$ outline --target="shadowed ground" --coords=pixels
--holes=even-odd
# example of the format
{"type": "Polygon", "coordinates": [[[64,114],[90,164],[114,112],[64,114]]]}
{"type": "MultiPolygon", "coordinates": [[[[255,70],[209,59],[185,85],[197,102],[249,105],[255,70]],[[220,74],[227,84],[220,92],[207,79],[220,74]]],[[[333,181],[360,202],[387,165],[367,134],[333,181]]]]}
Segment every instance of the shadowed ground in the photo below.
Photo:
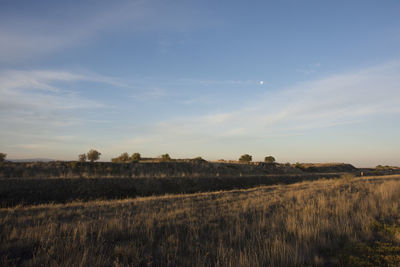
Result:
{"type": "Polygon", "coordinates": [[[33,179],[0,179],[0,207],[8,207],[18,205],[28,205],[44,203],[64,203],[76,200],[117,199],[140,196],[191,193],[224,190],[239,189],[248,188],[261,185],[288,184],[319,179],[323,177],[328,178],[340,177],[341,173],[326,173],[322,174],[314,173],[299,174],[272,175],[237,177],[239,176],[227,177],[199,177],[195,178],[183,177],[153,178],[85,178],[79,179],[75,178],[33,179]]]}
{"type": "Polygon", "coordinates": [[[365,178],[356,178],[349,176],[339,179],[310,181],[287,185],[263,186],[249,189],[195,194],[157,196],[123,200],[79,202],[64,204],[46,204],[37,206],[0,209],[0,265],[24,265],[66,266],[79,265],[83,266],[138,265],[184,266],[196,264],[200,266],[293,266],[316,265],[395,266],[399,264],[400,220],[400,175],[365,178]]]}

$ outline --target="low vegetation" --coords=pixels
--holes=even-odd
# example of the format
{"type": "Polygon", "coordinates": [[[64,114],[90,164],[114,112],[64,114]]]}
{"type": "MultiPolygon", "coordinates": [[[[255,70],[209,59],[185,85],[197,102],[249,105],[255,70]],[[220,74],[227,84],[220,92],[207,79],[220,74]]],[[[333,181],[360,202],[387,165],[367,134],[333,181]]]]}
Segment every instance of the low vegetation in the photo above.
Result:
{"type": "Polygon", "coordinates": [[[248,163],[252,161],[252,156],[248,154],[246,154],[242,155],[239,159],[239,162],[246,163],[248,163]]]}
{"type": "Polygon", "coordinates": [[[91,162],[93,162],[99,160],[100,158],[101,153],[94,149],[91,149],[87,154],[87,159],[91,162]]]}
{"type": "Polygon", "coordinates": [[[274,163],[275,162],[275,158],[272,156],[267,156],[264,158],[264,162],[269,163],[274,163]]]}
{"type": "Polygon", "coordinates": [[[0,153],[0,163],[5,161],[7,154],[3,153],[0,153]]]}
{"type": "Polygon", "coordinates": [[[78,157],[78,161],[81,162],[86,162],[87,159],[87,155],[85,154],[80,154],[78,157]]]}
{"type": "Polygon", "coordinates": [[[168,154],[164,154],[159,157],[160,160],[163,161],[171,161],[172,160],[169,154],[167,153],[168,154]]]}
{"type": "Polygon", "coordinates": [[[129,154],[126,152],[124,152],[118,157],[112,159],[111,161],[115,163],[126,163],[137,162],[142,159],[140,153],[133,153],[130,157],[129,154]]]}
{"type": "Polygon", "coordinates": [[[78,161],[81,162],[86,162],[88,159],[91,163],[92,162],[99,160],[100,158],[101,153],[94,149],[92,149],[87,153],[86,153],[78,155],[78,161]]]}
{"type": "Polygon", "coordinates": [[[59,179],[0,179],[0,207],[9,207],[19,205],[28,205],[44,203],[64,203],[77,200],[116,199],[141,196],[172,194],[190,193],[225,190],[248,188],[261,185],[286,184],[319,179],[323,177],[338,177],[339,174],[294,174],[290,175],[277,175],[242,177],[183,177],[163,177],[159,178],[155,177],[135,178],[103,178],[71,179],[67,178],[59,179]]]}
{"type": "Polygon", "coordinates": [[[184,160],[163,160],[159,159],[153,160],[144,159],[139,162],[134,161],[126,162],[79,162],[75,161],[69,162],[58,161],[50,162],[5,162],[0,165],[0,178],[110,178],[165,177],[190,177],[251,176],[260,176],[270,174],[299,174],[303,171],[284,164],[255,163],[249,164],[227,163],[208,162],[200,158],[184,160]]]}
{"type": "Polygon", "coordinates": [[[32,266],[190,266],[195,263],[199,266],[371,266],[399,266],[400,176],[368,177],[356,178],[349,176],[342,179],[324,180],[286,185],[264,186],[250,189],[185,195],[174,195],[110,201],[76,202],[63,205],[57,204],[0,209],[0,265],[5,266],[23,265],[32,266]]]}

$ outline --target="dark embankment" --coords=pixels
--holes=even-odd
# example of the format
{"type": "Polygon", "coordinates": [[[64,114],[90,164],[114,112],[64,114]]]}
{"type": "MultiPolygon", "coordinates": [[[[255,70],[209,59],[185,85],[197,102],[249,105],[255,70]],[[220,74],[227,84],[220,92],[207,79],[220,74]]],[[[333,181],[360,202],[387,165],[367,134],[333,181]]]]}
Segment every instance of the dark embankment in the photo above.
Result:
{"type": "Polygon", "coordinates": [[[157,178],[115,178],[111,179],[101,178],[75,179],[0,179],[0,201],[1,207],[9,207],[22,204],[27,205],[46,203],[64,203],[76,200],[117,199],[140,196],[171,194],[203,192],[212,191],[249,188],[261,185],[288,184],[304,181],[310,181],[319,179],[323,177],[330,178],[337,177],[341,174],[288,174],[286,175],[277,175],[242,177],[217,177],[183,178],[179,177],[157,178]]]}
{"type": "Polygon", "coordinates": [[[0,164],[0,178],[6,179],[9,178],[120,178],[157,177],[221,177],[244,176],[262,176],[270,174],[295,174],[312,173],[357,172],[356,168],[349,164],[299,164],[293,165],[289,164],[267,163],[258,162],[246,164],[232,163],[222,163],[191,160],[193,161],[148,162],[115,163],[107,162],[64,162],[60,161],[50,162],[37,162],[25,163],[7,162],[0,164]]]}
{"type": "Polygon", "coordinates": [[[356,172],[359,170],[350,164],[340,163],[298,163],[294,165],[296,168],[308,173],[320,173],[331,172],[329,173],[336,172],[356,172]]]}

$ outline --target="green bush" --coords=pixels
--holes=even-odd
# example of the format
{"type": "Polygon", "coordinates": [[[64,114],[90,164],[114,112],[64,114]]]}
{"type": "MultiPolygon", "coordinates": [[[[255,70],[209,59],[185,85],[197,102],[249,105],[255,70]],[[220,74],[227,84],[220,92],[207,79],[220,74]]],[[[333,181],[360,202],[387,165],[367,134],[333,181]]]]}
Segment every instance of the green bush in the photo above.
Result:
{"type": "Polygon", "coordinates": [[[297,168],[303,170],[306,168],[301,164],[298,162],[295,164],[295,168],[297,168]]]}
{"type": "Polygon", "coordinates": [[[93,162],[99,160],[101,153],[96,150],[92,149],[87,153],[87,159],[91,162],[93,162]]]}
{"type": "Polygon", "coordinates": [[[133,161],[137,161],[141,160],[141,154],[136,152],[137,153],[133,153],[131,157],[132,162],[133,161]]]}
{"type": "Polygon", "coordinates": [[[160,159],[162,160],[160,161],[170,161],[171,159],[171,158],[168,153],[166,154],[161,155],[160,159]]]}
{"type": "Polygon", "coordinates": [[[275,162],[275,158],[272,156],[266,156],[264,159],[265,162],[268,163],[274,163],[275,162]]]}
{"type": "Polygon", "coordinates": [[[252,156],[248,154],[245,154],[243,155],[239,158],[240,163],[241,162],[248,163],[252,161],[252,156]]]}
{"type": "Polygon", "coordinates": [[[112,162],[117,163],[129,162],[131,158],[130,157],[128,153],[127,152],[123,152],[125,153],[122,153],[119,157],[115,158],[112,159],[112,162]]]}

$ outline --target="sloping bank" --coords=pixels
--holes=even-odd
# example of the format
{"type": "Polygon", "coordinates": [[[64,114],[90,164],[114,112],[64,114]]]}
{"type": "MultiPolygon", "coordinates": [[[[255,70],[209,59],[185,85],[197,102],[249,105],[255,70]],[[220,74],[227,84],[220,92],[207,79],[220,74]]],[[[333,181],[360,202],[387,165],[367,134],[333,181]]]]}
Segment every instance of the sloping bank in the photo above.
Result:
{"type": "Polygon", "coordinates": [[[0,203],[1,207],[9,207],[19,205],[30,205],[44,203],[64,203],[77,200],[112,199],[131,198],[129,197],[156,195],[202,192],[224,190],[247,188],[263,185],[284,184],[288,184],[319,179],[323,177],[328,178],[338,177],[342,173],[302,173],[300,174],[288,174],[244,176],[220,177],[210,176],[196,177],[132,178],[86,178],[42,179],[38,178],[26,179],[0,179],[0,203]]]}
{"type": "Polygon", "coordinates": [[[221,177],[244,176],[262,176],[270,174],[292,174],[315,173],[352,172],[358,171],[355,167],[349,164],[286,164],[255,162],[246,164],[234,163],[209,162],[202,160],[177,160],[179,161],[159,162],[140,162],[122,163],[100,162],[78,162],[74,161],[68,162],[64,161],[42,162],[28,162],[22,163],[10,162],[0,163],[0,178],[6,179],[11,178],[113,178],[174,177],[221,177]]]}

